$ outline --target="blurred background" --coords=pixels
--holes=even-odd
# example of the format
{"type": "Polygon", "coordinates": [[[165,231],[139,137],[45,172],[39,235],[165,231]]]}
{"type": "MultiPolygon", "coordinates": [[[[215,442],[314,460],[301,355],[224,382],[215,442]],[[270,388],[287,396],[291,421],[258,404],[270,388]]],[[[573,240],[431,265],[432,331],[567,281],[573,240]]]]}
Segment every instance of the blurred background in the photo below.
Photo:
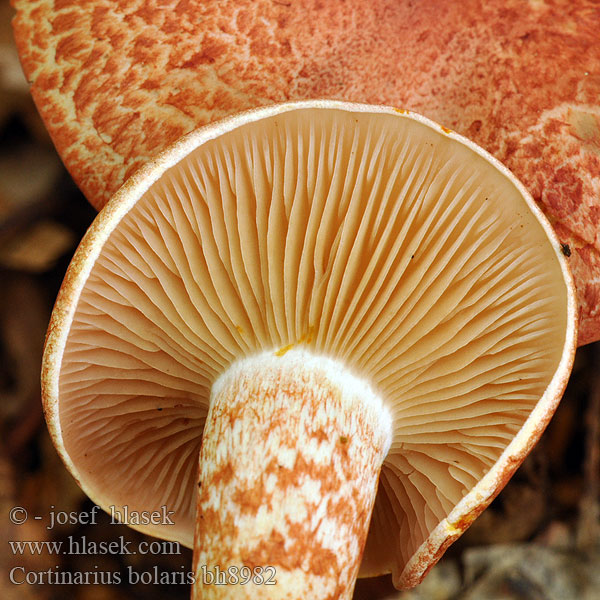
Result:
{"type": "MultiPolygon", "coordinates": [[[[40,398],[39,375],[44,335],[54,301],[71,255],[96,214],[71,181],[57,156],[31,101],[12,41],[9,0],[0,0],[0,533],[0,599],[60,599],[95,600],[189,598],[189,588],[181,575],[191,569],[191,552],[183,548],[167,554],[160,546],[150,547],[149,555],[114,553],[99,555],[84,551],[55,554],[42,545],[23,545],[19,542],[62,542],[65,550],[70,540],[125,544],[134,549],[151,539],[120,525],[112,525],[107,515],[95,514],[95,524],[70,523],[52,525],[50,513],[92,514],[93,505],[81,492],[58,458],[45,427],[40,398]],[[89,583],[66,585],[26,582],[25,573],[88,573],[89,583]],[[10,510],[17,507],[26,510],[29,517],[20,525],[11,523],[10,510]],[[170,583],[159,583],[162,574],[170,583]]],[[[574,374],[559,409],[541,441],[498,498],[451,549],[416,590],[395,592],[389,576],[358,581],[355,599],[507,600],[600,600],[600,343],[578,349],[574,374]]]]}

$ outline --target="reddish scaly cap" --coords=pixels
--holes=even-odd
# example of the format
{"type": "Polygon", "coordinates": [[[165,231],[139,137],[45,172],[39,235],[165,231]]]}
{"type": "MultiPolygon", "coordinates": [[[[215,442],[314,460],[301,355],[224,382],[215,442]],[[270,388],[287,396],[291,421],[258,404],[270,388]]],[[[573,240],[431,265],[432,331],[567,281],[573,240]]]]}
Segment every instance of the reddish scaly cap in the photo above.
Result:
{"type": "Polygon", "coordinates": [[[562,241],[569,246],[581,309],[580,344],[600,339],[600,236],[600,108],[597,101],[600,96],[600,8],[595,0],[500,0],[451,3],[428,0],[422,2],[314,0],[300,3],[259,0],[245,5],[237,1],[55,0],[13,0],[18,12],[14,23],[21,59],[35,99],[63,160],[90,201],[99,209],[130,174],[180,136],[198,126],[240,110],[276,101],[323,97],[402,106],[420,112],[473,139],[506,164],[523,181],[553,223],[562,241]]]}

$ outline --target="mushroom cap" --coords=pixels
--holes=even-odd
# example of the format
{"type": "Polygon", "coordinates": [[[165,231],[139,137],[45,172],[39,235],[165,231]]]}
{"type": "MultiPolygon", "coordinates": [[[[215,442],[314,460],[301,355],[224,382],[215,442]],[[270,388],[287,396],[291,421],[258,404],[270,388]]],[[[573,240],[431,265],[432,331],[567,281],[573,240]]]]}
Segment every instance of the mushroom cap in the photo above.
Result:
{"type": "Polygon", "coordinates": [[[265,351],[283,352],[294,344],[334,359],[363,379],[383,398],[393,417],[393,442],[383,468],[362,566],[364,576],[392,571],[397,587],[413,586],[495,496],[538,439],[558,403],[571,369],[577,335],[574,287],[559,241],[537,205],[509,171],[474,143],[415,114],[390,108],[322,101],[278,105],[242,113],[189,134],[138,171],[101,211],[77,250],[58,297],[47,337],[42,376],[42,391],[48,425],[61,456],[86,493],[101,506],[153,511],[163,505],[176,512],[175,526],[143,524],[135,528],[160,537],[192,545],[196,468],[212,382],[236,360],[265,351]]]}
{"type": "Polygon", "coordinates": [[[302,3],[229,0],[200,1],[94,0],[85,2],[12,0],[17,10],[14,28],[21,59],[37,105],[64,162],[92,204],[100,208],[135,170],[186,132],[240,110],[279,101],[324,98],[402,106],[421,113],[474,140],[508,166],[525,185],[551,221],[562,242],[569,246],[580,306],[579,345],[600,339],[600,206],[600,43],[600,14],[596,0],[489,0],[394,2],[387,0],[310,0],[302,3]]]}

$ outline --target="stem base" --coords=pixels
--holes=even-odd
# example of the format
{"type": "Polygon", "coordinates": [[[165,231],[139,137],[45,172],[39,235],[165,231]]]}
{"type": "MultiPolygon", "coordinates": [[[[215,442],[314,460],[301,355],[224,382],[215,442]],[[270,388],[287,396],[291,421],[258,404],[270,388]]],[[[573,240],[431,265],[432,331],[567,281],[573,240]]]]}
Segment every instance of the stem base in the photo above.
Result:
{"type": "Polygon", "coordinates": [[[380,468],[391,441],[390,416],[370,387],[331,359],[315,357],[304,351],[292,350],[283,355],[265,354],[235,363],[213,386],[210,411],[206,422],[200,458],[200,475],[194,557],[195,583],[193,598],[351,599],[374,503],[380,468]],[[214,577],[220,573],[222,586],[214,577]]]}

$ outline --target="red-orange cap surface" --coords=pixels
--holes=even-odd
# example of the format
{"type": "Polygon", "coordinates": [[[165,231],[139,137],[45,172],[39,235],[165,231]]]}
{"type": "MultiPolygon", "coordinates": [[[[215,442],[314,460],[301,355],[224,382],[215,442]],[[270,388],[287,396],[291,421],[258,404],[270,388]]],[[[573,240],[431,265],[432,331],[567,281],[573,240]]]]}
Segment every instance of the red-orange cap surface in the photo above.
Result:
{"type": "Polygon", "coordinates": [[[521,179],[548,216],[569,251],[581,308],[580,344],[600,339],[600,228],[600,42],[600,7],[595,0],[466,0],[462,2],[375,0],[309,0],[302,2],[187,0],[13,0],[18,13],[14,23],[21,59],[37,105],[65,163],[90,201],[99,209],[130,174],[180,136],[198,126],[246,108],[278,101],[321,97],[401,106],[418,111],[473,139],[507,165],[521,179]]]}

